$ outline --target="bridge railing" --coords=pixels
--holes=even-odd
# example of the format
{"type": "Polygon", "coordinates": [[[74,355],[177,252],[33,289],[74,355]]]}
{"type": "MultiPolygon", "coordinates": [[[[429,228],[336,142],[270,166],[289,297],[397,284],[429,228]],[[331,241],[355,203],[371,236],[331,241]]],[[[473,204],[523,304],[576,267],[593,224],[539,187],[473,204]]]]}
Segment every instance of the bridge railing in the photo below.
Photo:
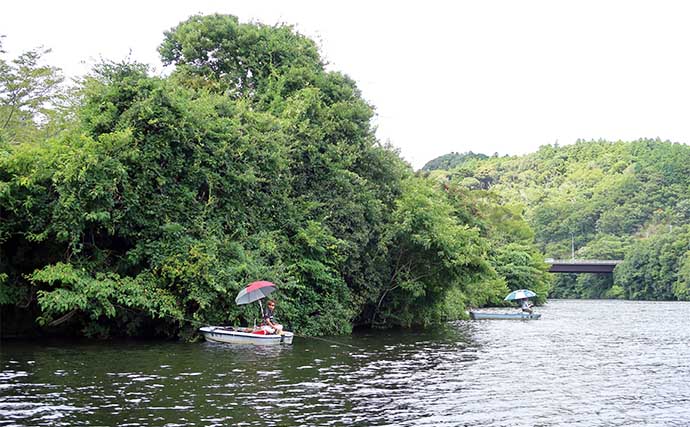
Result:
{"type": "Polygon", "coordinates": [[[609,265],[617,265],[623,263],[623,260],[596,260],[574,259],[564,259],[566,260],[558,259],[548,258],[544,261],[549,264],[575,264],[573,265],[582,264],[586,264],[590,265],[594,264],[609,265]]]}

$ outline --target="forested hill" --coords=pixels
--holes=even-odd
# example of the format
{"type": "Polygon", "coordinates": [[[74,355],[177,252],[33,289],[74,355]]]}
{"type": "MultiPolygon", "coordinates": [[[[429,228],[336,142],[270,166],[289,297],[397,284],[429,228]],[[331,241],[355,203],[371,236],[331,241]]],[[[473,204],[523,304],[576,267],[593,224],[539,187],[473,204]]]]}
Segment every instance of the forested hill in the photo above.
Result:
{"type": "Polygon", "coordinates": [[[552,295],[590,297],[613,296],[637,299],[687,299],[690,280],[689,224],[690,220],[690,146],[656,140],[641,140],[630,142],[601,141],[582,141],[566,146],[543,146],[535,153],[517,157],[496,157],[468,162],[447,172],[449,179],[470,188],[484,188],[524,205],[526,217],[535,232],[537,244],[547,257],[570,258],[573,240],[577,258],[613,259],[625,257],[625,262],[615,270],[615,286],[603,277],[583,275],[576,279],[560,276],[552,295]]]}
{"type": "Polygon", "coordinates": [[[476,159],[483,160],[488,158],[488,156],[481,154],[476,154],[470,151],[466,153],[455,153],[455,152],[444,155],[427,162],[422,168],[423,171],[429,171],[442,169],[443,170],[449,170],[463,165],[466,163],[476,159]]]}

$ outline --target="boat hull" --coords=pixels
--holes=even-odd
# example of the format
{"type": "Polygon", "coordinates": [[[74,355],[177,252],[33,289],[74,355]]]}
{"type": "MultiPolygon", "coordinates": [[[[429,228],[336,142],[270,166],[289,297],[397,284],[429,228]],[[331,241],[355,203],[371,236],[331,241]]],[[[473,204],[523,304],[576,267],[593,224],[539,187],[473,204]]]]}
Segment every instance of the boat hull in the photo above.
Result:
{"type": "Polygon", "coordinates": [[[536,313],[499,313],[477,312],[470,312],[471,319],[476,320],[494,319],[501,320],[536,320],[540,318],[542,314],[536,313]]]}
{"type": "Polygon", "coordinates": [[[261,334],[254,331],[244,330],[233,328],[213,326],[199,328],[207,341],[232,344],[270,345],[292,344],[294,333],[285,331],[281,335],[273,334],[261,334]]]}

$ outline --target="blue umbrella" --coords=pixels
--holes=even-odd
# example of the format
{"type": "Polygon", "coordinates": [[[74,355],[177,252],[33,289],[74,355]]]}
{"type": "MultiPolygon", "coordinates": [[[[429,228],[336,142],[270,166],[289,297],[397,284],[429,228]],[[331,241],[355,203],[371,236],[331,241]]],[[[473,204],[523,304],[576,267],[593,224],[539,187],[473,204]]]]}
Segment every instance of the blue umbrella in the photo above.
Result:
{"type": "Polygon", "coordinates": [[[525,289],[521,289],[514,291],[507,295],[504,299],[504,300],[508,301],[513,300],[524,299],[537,296],[535,295],[537,294],[532,291],[525,289]]]}

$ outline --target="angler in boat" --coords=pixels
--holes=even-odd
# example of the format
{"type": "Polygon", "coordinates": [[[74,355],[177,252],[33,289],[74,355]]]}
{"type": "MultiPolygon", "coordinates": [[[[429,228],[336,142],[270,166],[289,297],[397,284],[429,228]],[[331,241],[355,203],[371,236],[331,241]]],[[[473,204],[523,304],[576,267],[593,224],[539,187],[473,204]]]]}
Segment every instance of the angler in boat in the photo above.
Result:
{"type": "Polygon", "coordinates": [[[534,313],[532,309],[533,305],[529,300],[528,298],[524,298],[516,300],[520,306],[521,310],[524,312],[531,314],[534,313]]]}
{"type": "Polygon", "coordinates": [[[274,321],[275,301],[270,299],[266,310],[262,307],[261,300],[276,290],[276,285],[270,282],[264,281],[258,281],[250,284],[239,292],[235,300],[236,304],[240,305],[247,304],[258,301],[261,310],[263,321],[260,327],[247,328],[216,326],[207,326],[200,328],[206,340],[210,341],[235,344],[252,344],[261,345],[292,344],[293,337],[293,333],[288,331],[284,331],[282,326],[274,321]]]}
{"type": "Polygon", "coordinates": [[[521,312],[517,313],[496,313],[484,312],[470,311],[470,317],[475,320],[486,319],[508,319],[535,320],[540,318],[542,314],[533,313],[533,305],[528,299],[536,296],[536,293],[527,289],[519,289],[508,294],[504,299],[506,301],[516,301],[518,304],[521,312]]]}
{"type": "Polygon", "coordinates": [[[272,334],[283,334],[283,326],[275,321],[274,317],[276,302],[275,300],[269,300],[266,309],[264,309],[262,314],[263,320],[262,325],[262,329],[272,334]]]}

